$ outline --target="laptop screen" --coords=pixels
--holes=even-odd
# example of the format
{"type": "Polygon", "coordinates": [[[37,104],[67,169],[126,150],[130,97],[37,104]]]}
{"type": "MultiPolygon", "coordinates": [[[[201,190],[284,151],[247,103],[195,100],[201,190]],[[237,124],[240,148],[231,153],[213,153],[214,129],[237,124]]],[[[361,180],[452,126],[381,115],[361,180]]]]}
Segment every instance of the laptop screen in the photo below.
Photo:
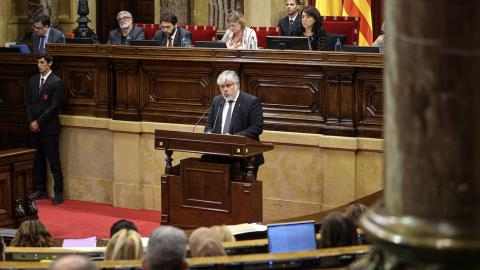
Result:
{"type": "Polygon", "coordinates": [[[278,253],[302,251],[312,250],[316,249],[316,241],[315,226],[314,221],[308,221],[306,222],[288,223],[268,225],[268,237],[269,249],[270,253],[278,253]]]}

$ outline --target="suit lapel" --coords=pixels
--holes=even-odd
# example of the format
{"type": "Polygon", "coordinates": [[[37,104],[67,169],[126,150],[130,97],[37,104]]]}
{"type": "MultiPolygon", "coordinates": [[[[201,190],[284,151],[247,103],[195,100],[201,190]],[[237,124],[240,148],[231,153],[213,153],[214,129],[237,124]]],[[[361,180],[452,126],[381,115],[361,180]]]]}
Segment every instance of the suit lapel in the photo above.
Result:
{"type": "Polygon", "coordinates": [[[32,51],[38,52],[39,43],[39,39],[40,39],[38,35],[37,36],[36,32],[34,38],[32,38],[32,51]]]}
{"type": "Polygon", "coordinates": [[[291,35],[294,30],[298,26],[301,21],[300,14],[298,14],[294,22],[292,27],[289,31],[289,35],[291,35]]]}
{"type": "Polygon", "coordinates": [[[35,76],[33,81],[32,84],[32,88],[31,88],[34,93],[32,93],[33,95],[33,99],[34,101],[38,100],[39,94],[39,85],[40,75],[36,76],[35,76]]]}
{"type": "Polygon", "coordinates": [[[235,101],[235,106],[232,114],[230,128],[229,126],[229,131],[228,133],[232,134],[231,130],[232,131],[235,124],[236,123],[236,119],[239,113],[242,101],[243,101],[242,95],[242,91],[240,89],[238,95],[239,95],[236,102],[235,101]]]}
{"type": "MultiPolygon", "coordinates": [[[[38,99],[44,94],[45,90],[53,79],[53,71],[48,77],[44,83],[44,84],[41,91],[39,93],[37,99],[38,99]]],[[[38,85],[40,83],[40,81],[39,83],[40,77],[38,81],[37,80],[38,85]]],[[[38,86],[37,89],[39,89],[39,85],[38,86]]]]}
{"type": "Polygon", "coordinates": [[[121,34],[120,36],[121,30],[117,31],[116,32],[114,38],[115,42],[116,40],[117,45],[122,45],[121,42],[121,34]]]}
{"type": "Polygon", "coordinates": [[[215,113],[217,113],[215,126],[214,133],[221,134],[222,134],[222,125],[223,109],[223,105],[221,104],[224,104],[225,100],[222,98],[217,107],[218,107],[217,112],[215,113]],[[219,106],[222,105],[221,107],[219,106]]]}

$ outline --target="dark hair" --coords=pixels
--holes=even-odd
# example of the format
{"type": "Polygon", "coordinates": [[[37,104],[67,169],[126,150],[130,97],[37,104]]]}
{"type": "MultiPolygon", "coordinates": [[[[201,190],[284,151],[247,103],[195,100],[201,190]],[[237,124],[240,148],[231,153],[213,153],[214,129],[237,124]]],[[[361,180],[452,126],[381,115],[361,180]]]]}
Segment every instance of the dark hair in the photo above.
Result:
{"type": "Polygon", "coordinates": [[[52,62],[54,59],[52,55],[48,52],[42,52],[37,55],[37,60],[44,58],[47,62],[48,63],[52,62]]]}
{"type": "Polygon", "coordinates": [[[173,25],[176,25],[177,23],[177,18],[174,14],[170,13],[166,13],[162,14],[162,15],[160,19],[160,22],[165,21],[165,22],[169,22],[173,25]]]}
{"type": "Polygon", "coordinates": [[[327,216],[323,221],[320,233],[321,233],[321,237],[318,243],[318,248],[327,248],[340,247],[351,246],[360,244],[357,234],[356,229],[352,222],[343,214],[339,212],[335,212],[327,215],[327,216]]]}
{"type": "Polygon", "coordinates": [[[350,205],[345,214],[352,222],[358,229],[359,227],[359,222],[360,218],[368,209],[365,205],[356,203],[358,204],[350,205]]]}
{"type": "Polygon", "coordinates": [[[111,228],[110,237],[111,238],[119,231],[122,229],[134,230],[134,231],[138,232],[138,230],[134,223],[130,221],[123,219],[122,219],[113,224],[111,228]]]}
{"type": "MultiPolygon", "coordinates": [[[[301,4],[300,0],[295,0],[296,5],[299,5],[300,7],[301,4]]],[[[288,0],[286,0],[286,1],[287,1],[288,0]]]]}
{"type": "Polygon", "coordinates": [[[43,26],[47,26],[46,25],[50,26],[50,18],[49,16],[42,13],[37,14],[34,18],[33,21],[34,22],[41,22],[43,26]]]}
{"type": "Polygon", "coordinates": [[[0,261],[1,259],[1,258],[3,255],[5,251],[4,248],[4,241],[2,236],[0,234],[0,261]]]}
{"type": "Polygon", "coordinates": [[[54,247],[55,244],[51,235],[48,229],[42,221],[36,220],[27,220],[21,224],[14,238],[11,243],[11,247],[54,247]]]}
{"type": "MultiPolygon", "coordinates": [[[[316,8],[313,6],[307,6],[302,10],[302,14],[305,13],[310,16],[314,18],[315,22],[312,28],[312,32],[314,32],[315,33],[318,29],[323,27],[323,21],[320,13],[317,8],[316,8]]],[[[299,27],[302,33],[305,31],[303,24],[299,24],[301,25],[299,27]]]]}

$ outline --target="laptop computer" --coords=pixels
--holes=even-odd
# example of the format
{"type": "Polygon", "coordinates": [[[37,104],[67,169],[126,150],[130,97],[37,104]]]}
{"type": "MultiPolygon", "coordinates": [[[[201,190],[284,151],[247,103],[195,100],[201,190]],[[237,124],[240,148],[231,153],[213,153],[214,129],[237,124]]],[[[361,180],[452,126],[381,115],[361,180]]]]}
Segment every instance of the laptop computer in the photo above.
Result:
{"type": "Polygon", "coordinates": [[[10,45],[10,48],[20,48],[22,54],[23,53],[30,53],[29,49],[27,45],[10,45]]]}
{"type": "Polygon", "coordinates": [[[131,40],[130,42],[130,46],[160,46],[160,41],[158,40],[131,40]]]}
{"type": "Polygon", "coordinates": [[[196,41],[194,46],[196,47],[207,48],[227,48],[227,44],[224,42],[206,41],[196,41]]]}
{"type": "Polygon", "coordinates": [[[312,250],[316,249],[316,239],[315,224],[313,220],[309,221],[297,222],[288,223],[272,224],[267,225],[268,245],[270,253],[280,253],[302,251],[312,250]]]}
{"type": "Polygon", "coordinates": [[[346,52],[352,52],[369,53],[379,53],[379,47],[361,46],[356,46],[347,45],[343,46],[343,51],[346,52]]]}
{"type": "Polygon", "coordinates": [[[95,44],[94,39],[84,38],[66,38],[65,43],[68,44],[95,44]]]}

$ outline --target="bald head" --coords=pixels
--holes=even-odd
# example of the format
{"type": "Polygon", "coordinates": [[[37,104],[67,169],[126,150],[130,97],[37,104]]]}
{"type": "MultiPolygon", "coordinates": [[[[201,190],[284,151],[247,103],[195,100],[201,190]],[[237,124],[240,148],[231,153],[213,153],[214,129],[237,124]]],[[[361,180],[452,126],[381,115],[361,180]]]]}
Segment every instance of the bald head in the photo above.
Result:
{"type": "Polygon", "coordinates": [[[93,262],[89,259],[83,256],[77,255],[69,255],[61,258],[52,263],[50,267],[50,270],[97,270],[97,268],[93,262]]]}

